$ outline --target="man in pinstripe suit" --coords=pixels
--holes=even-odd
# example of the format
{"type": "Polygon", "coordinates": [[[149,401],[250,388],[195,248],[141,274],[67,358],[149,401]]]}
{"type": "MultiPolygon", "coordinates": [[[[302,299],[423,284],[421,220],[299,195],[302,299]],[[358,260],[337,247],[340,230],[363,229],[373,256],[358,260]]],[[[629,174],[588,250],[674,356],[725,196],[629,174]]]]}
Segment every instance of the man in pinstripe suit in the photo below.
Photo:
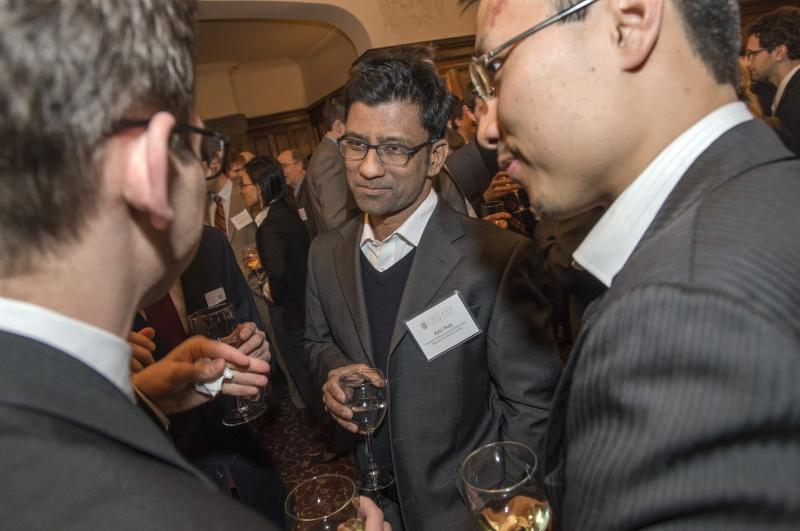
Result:
{"type": "Polygon", "coordinates": [[[793,231],[800,221],[800,165],[773,134],[735,100],[736,54],[740,40],[738,2],[726,0],[481,0],[478,11],[477,57],[471,69],[488,104],[486,135],[501,135],[501,161],[526,188],[536,209],[558,220],[600,204],[609,208],[573,255],[576,262],[609,288],[585,313],[583,327],[558,388],[550,420],[543,472],[558,525],[565,529],[789,529],[800,524],[800,356],[800,275],[800,243],[793,231]]]}

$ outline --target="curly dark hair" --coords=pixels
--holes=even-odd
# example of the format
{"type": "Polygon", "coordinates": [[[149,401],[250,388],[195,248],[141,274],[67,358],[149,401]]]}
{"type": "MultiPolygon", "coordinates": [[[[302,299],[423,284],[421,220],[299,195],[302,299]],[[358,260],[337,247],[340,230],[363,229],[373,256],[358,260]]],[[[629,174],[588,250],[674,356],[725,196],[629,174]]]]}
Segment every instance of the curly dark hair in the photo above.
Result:
{"type": "Polygon", "coordinates": [[[760,17],[747,28],[747,34],[758,37],[761,48],[769,50],[781,45],[786,45],[788,58],[793,60],[800,59],[800,8],[786,6],[777,9],[760,17]]]}

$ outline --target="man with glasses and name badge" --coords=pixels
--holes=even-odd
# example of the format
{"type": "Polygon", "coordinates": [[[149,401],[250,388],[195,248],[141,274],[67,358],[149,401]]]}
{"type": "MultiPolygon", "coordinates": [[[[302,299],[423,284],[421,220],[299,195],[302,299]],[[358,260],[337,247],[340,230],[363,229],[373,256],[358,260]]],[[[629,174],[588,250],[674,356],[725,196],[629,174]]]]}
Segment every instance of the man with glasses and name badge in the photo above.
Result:
{"type": "MultiPolygon", "coordinates": [[[[380,470],[394,475],[394,486],[380,492],[386,515],[395,530],[469,529],[472,523],[456,486],[461,461],[475,448],[501,439],[518,441],[540,449],[552,392],[560,367],[554,340],[549,331],[550,310],[537,288],[536,254],[529,240],[453,211],[432,190],[431,180],[439,172],[447,154],[445,134],[451,98],[431,61],[415,47],[369,55],[352,68],[345,90],[347,115],[346,132],[338,144],[346,165],[348,183],[364,215],[314,239],[310,252],[307,297],[306,345],[322,389],[326,409],[342,427],[354,433],[357,429],[338,377],[358,367],[372,366],[383,371],[388,382],[388,414],[375,433],[374,456],[380,470]]],[[[362,467],[363,455],[357,451],[356,462],[362,467]]]]}
{"type": "Polygon", "coordinates": [[[561,220],[600,205],[608,208],[573,254],[574,261],[608,289],[589,307],[554,398],[542,469],[556,525],[564,530],[659,529],[795,529],[800,518],[797,475],[800,470],[800,389],[795,378],[800,370],[800,282],[797,274],[800,246],[794,227],[800,223],[800,165],[769,127],[753,117],[736,95],[740,33],[739,1],[730,0],[480,0],[472,78],[488,105],[484,120],[498,129],[500,159],[512,178],[527,188],[533,207],[543,216],[561,220]]]}

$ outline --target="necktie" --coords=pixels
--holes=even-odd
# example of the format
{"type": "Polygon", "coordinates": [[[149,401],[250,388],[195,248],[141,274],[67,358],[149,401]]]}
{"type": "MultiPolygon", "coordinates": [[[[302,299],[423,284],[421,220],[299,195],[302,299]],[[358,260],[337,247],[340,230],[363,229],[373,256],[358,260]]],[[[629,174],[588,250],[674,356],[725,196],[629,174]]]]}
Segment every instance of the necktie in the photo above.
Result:
{"type": "Polygon", "coordinates": [[[146,316],[148,322],[155,330],[160,343],[163,347],[166,353],[170,351],[187,338],[186,334],[176,308],[168,292],[164,297],[144,309],[146,316]]]}
{"type": "Polygon", "coordinates": [[[223,199],[219,195],[215,195],[214,198],[215,205],[214,218],[214,226],[219,229],[227,236],[227,227],[224,210],[223,199]]]}

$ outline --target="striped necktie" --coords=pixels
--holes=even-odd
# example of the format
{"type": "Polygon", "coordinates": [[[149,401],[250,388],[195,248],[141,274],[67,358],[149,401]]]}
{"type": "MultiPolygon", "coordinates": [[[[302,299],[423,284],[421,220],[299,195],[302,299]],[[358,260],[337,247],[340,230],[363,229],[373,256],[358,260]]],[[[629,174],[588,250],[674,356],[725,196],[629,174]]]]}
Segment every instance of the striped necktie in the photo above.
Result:
{"type": "Polygon", "coordinates": [[[214,195],[213,199],[215,203],[214,218],[214,226],[219,229],[227,236],[227,226],[225,217],[223,201],[222,197],[218,195],[214,195]]]}

